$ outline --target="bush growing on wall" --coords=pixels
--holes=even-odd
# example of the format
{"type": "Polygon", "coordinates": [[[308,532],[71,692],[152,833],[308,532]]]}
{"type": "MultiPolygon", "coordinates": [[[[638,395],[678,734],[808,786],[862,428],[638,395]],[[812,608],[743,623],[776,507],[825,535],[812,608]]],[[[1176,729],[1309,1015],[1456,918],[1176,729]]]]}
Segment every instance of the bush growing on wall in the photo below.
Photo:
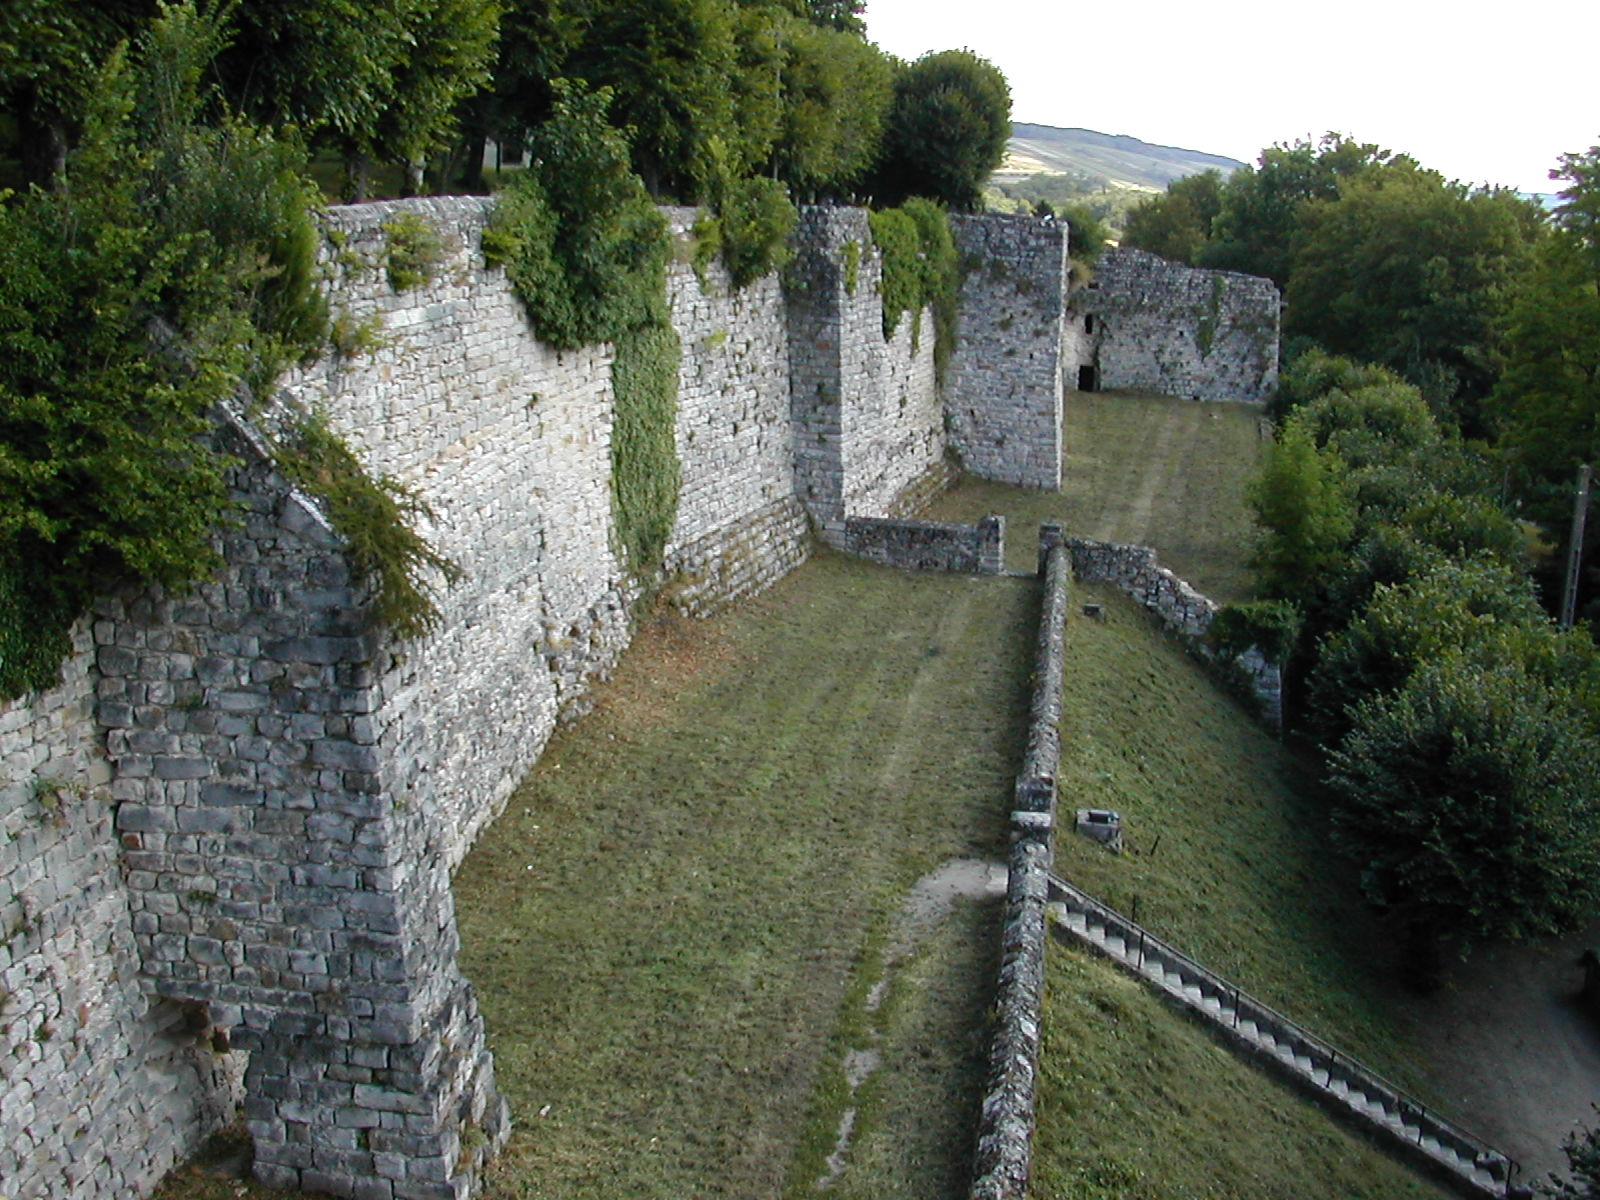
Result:
{"type": "Polygon", "coordinates": [[[200,83],[223,38],[221,21],[186,4],[163,11],[132,56],[114,54],[94,90],[83,140],[54,193],[33,192],[0,207],[0,696],[52,685],[67,649],[67,630],[92,596],[124,581],[180,585],[208,573],[217,564],[211,536],[227,505],[226,459],[208,444],[210,409],[247,379],[260,383],[286,361],[315,353],[326,336],[326,311],[313,286],[316,239],[296,147],[231,119],[203,124],[208,98],[200,83]]]}
{"type": "Polygon", "coordinates": [[[606,121],[609,92],[559,86],[555,113],[533,137],[533,169],[520,173],[502,195],[482,244],[488,263],[505,267],[540,339],[565,350],[607,341],[617,345],[612,374],[617,413],[612,443],[613,504],[622,548],[633,571],[644,574],[659,564],[676,515],[680,474],[675,441],[678,340],[669,322],[666,283],[669,244],[666,225],[638,176],[630,169],[627,139],[606,121]]]}

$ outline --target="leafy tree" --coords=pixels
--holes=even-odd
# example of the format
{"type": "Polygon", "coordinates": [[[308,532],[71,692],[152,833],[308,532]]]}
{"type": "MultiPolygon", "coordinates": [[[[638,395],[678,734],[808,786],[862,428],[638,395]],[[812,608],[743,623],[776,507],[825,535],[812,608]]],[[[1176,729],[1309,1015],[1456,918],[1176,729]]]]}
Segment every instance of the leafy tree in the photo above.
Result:
{"type": "Polygon", "coordinates": [[[1336,833],[1360,865],[1367,898],[1385,908],[1407,937],[1421,974],[1427,976],[1432,957],[1447,940],[1464,945],[1491,938],[1532,936],[1559,932],[1592,914],[1600,895],[1600,745],[1582,713],[1566,694],[1543,684],[1512,665],[1483,666],[1456,655],[1422,668],[1397,692],[1364,700],[1355,710],[1353,728],[1330,760],[1336,833]]]}
{"type": "Polygon", "coordinates": [[[1377,168],[1415,166],[1412,159],[1331,132],[1315,143],[1303,140],[1264,149],[1256,167],[1234,171],[1223,190],[1220,208],[1210,226],[1211,244],[1204,248],[1198,265],[1241,271],[1271,278],[1283,289],[1290,280],[1292,243],[1299,226],[1301,208],[1307,201],[1336,199],[1342,181],[1359,177],[1377,168]]]}
{"type": "Polygon", "coordinates": [[[1110,229],[1085,203],[1070,203],[1062,206],[1058,215],[1068,224],[1070,254],[1075,261],[1091,266],[1097,262],[1105,248],[1110,237],[1110,229]]]}
{"type": "Polygon", "coordinates": [[[395,77],[407,58],[413,10],[428,0],[384,0],[378,4],[357,0],[261,0],[235,9],[234,37],[218,63],[231,99],[255,119],[268,125],[294,125],[311,138],[328,137],[350,154],[352,167],[360,174],[359,154],[373,146],[385,111],[395,99],[395,77]]]}
{"type": "Polygon", "coordinates": [[[314,283],[315,235],[299,149],[239,122],[201,123],[208,99],[201,82],[225,33],[216,13],[179,5],[165,9],[142,36],[134,56],[115,51],[87,101],[82,142],[69,158],[58,192],[33,192],[0,209],[0,696],[49,685],[56,678],[70,623],[93,595],[122,582],[185,583],[215,563],[211,534],[227,502],[226,460],[207,443],[212,405],[235,392],[242,378],[269,376],[276,365],[319,348],[326,325],[314,283]],[[183,358],[159,345],[164,338],[181,340],[183,358]]]}
{"type": "Polygon", "coordinates": [[[1539,1193],[1554,1200],[1600,1200],[1600,1126],[1570,1134],[1564,1141],[1562,1148],[1568,1164],[1569,1178],[1562,1178],[1552,1174],[1548,1182],[1540,1186],[1539,1193]]]}
{"type": "Polygon", "coordinates": [[[780,129],[771,157],[772,172],[800,193],[843,198],[878,157],[894,88],[894,69],[889,59],[873,45],[849,34],[801,22],[791,22],[783,28],[786,52],[781,81],[783,99],[780,129]]]}
{"type": "Polygon", "coordinates": [[[1579,462],[1600,463],[1600,146],[1583,155],[1566,155],[1553,177],[1567,180],[1553,235],[1539,247],[1533,268],[1518,291],[1506,324],[1507,362],[1491,401],[1503,445],[1518,473],[1518,491],[1540,521],[1562,531],[1570,514],[1572,480],[1579,462]]]}
{"type": "Polygon", "coordinates": [[[1387,368],[1329,353],[1314,342],[1301,341],[1301,351],[1289,359],[1280,376],[1277,395],[1274,401],[1274,415],[1281,419],[1299,406],[1310,402],[1335,389],[1348,393],[1379,384],[1402,382],[1399,376],[1387,368]]]}
{"type": "Polygon", "coordinates": [[[1461,563],[1438,557],[1433,568],[1396,586],[1378,586],[1362,613],[1323,643],[1308,689],[1309,710],[1319,731],[1330,745],[1336,743],[1348,727],[1348,714],[1361,700],[1398,691],[1424,665],[1456,654],[1481,662],[1513,661],[1519,657],[1517,634],[1530,635],[1550,625],[1523,573],[1485,556],[1461,563]]]}
{"type": "Polygon", "coordinates": [[[156,14],[155,0],[9,0],[0,7],[0,112],[11,114],[17,123],[20,157],[25,177],[32,183],[45,185],[62,170],[70,144],[76,139],[100,70],[118,43],[140,32],[156,14]]]}
{"type": "Polygon", "coordinates": [[[391,80],[393,97],[369,143],[374,154],[404,167],[408,195],[422,191],[424,163],[432,154],[448,149],[456,134],[458,110],[464,100],[489,83],[499,30],[501,0],[414,0],[407,13],[409,52],[396,67],[391,80]]]}
{"type": "Polygon", "coordinates": [[[1264,532],[1253,558],[1261,588],[1268,597],[1297,601],[1306,609],[1328,577],[1336,571],[1355,528],[1355,509],[1342,460],[1333,451],[1319,451],[1307,426],[1292,422],[1273,446],[1259,475],[1247,487],[1247,502],[1264,532]]]}
{"type": "Polygon", "coordinates": [[[709,178],[711,145],[719,141],[737,162],[750,160],[734,122],[735,108],[728,84],[734,73],[736,50],[731,9],[720,0],[570,0],[566,8],[577,34],[564,68],[569,75],[588,84],[591,89],[609,89],[612,95],[611,120],[630,132],[634,167],[653,196],[699,201],[709,178]]]}
{"type": "Polygon", "coordinates": [[[1222,177],[1218,171],[1210,170],[1172,182],[1165,194],[1148,198],[1128,213],[1122,245],[1148,251],[1175,262],[1197,265],[1212,236],[1212,227],[1221,207],[1222,177]]]}
{"type": "Polygon", "coordinates": [[[965,49],[927,54],[908,67],[895,82],[894,99],[888,116],[881,158],[874,172],[874,187],[879,201],[896,205],[909,196],[924,196],[963,211],[979,207],[983,182],[1001,161],[1011,130],[1011,96],[1004,75],[990,63],[965,49]]]}
{"type": "Polygon", "coordinates": [[[561,77],[568,49],[575,36],[566,12],[553,0],[508,0],[499,24],[499,36],[488,85],[464,98],[457,115],[462,134],[448,178],[460,177],[470,190],[483,187],[481,168],[485,140],[492,139],[518,156],[525,148],[530,132],[551,116],[555,99],[553,81],[561,77]]]}
{"type": "Polygon", "coordinates": [[[1300,208],[1288,294],[1290,328],[1313,335],[1329,350],[1385,365],[1420,387],[1439,411],[1473,435],[1484,430],[1478,404],[1488,392],[1498,367],[1497,336],[1510,286],[1528,264],[1539,227],[1538,218],[1525,202],[1508,192],[1477,193],[1410,166],[1391,166],[1342,181],[1337,199],[1308,201],[1300,208]]]}

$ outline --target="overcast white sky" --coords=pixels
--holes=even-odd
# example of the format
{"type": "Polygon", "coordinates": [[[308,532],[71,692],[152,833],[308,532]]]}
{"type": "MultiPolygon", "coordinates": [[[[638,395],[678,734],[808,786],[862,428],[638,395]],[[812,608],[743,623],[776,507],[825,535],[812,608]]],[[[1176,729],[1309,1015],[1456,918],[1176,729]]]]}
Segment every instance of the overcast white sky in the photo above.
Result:
{"type": "Polygon", "coordinates": [[[1600,0],[1539,0],[1488,5],[1467,0],[1243,0],[1045,3],[1023,0],[866,0],[868,36],[893,54],[910,59],[930,50],[966,47],[996,63],[1011,81],[1014,119],[1021,122],[1082,127],[1254,161],[1262,146],[1334,129],[1409,154],[1451,178],[1536,191],[1555,190],[1547,175],[1560,153],[1585,150],[1600,141],[1600,0]]]}

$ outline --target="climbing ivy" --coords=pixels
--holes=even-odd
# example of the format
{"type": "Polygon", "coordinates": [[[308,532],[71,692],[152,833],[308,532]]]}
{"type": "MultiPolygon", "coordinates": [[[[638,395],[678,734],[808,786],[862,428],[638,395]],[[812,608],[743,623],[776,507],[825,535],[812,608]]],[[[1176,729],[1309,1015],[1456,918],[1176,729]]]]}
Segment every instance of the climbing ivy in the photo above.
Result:
{"type": "Polygon", "coordinates": [[[402,639],[420,636],[435,628],[439,617],[429,573],[436,572],[449,584],[461,578],[460,568],[434,550],[413,528],[418,520],[433,514],[417,492],[389,478],[373,479],[320,413],[296,425],[275,449],[274,459],[287,478],[325,503],[328,519],[346,543],[346,551],[359,579],[373,588],[373,621],[402,639]]]}
{"type": "Polygon", "coordinates": [[[893,337],[902,315],[910,313],[920,331],[920,312],[925,305],[932,309],[935,327],[935,367],[941,385],[954,343],[961,276],[961,267],[946,211],[931,201],[915,197],[898,208],[869,213],[869,224],[873,241],[884,259],[881,291],[884,336],[893,337]]]}
{"type": "Polygon", "coordinates": [[[482,242],[487,262],[505,268],[540,339],[564,350],[606,341],[616,344],[612,373],[616,410],[612,442],[613,505],[621,547],[633,572],[644,575],[659,565],[676,515],[681,474],[675,438],[679,344],[669,320],[665,276],[670,250],[666,224],[630,164],[627,140],[605,120],[610,90],[588,92],[575,85],[560,84],[553,116],[532,136],[532,169],[521,173],[503,192],[482,242]]]}
{"type": "Polygon", "coordinates": [[[1202,358],[1208,357],[1214,343],[1221,319],[1221,308],[1226,289],[1226,282],[1219,276],[1213,276],[1209,298],[1206,306],[1199,315],[1196,331],[1196,343],[1202,358]]]}

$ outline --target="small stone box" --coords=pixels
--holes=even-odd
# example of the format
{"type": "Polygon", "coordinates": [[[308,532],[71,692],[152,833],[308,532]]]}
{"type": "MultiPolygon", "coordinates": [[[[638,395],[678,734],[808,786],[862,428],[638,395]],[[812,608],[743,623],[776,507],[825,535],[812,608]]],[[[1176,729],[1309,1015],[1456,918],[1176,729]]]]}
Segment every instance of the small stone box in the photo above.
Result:
{"type": "Polygon", "coordinates": [[[1079,809],[1076,813],[1075,827],[1078,833],[1105,846],[1114,852],[1121,853],[1122,848],[1123,821],[1119,813],[1113,810],[1079,809]]]}

